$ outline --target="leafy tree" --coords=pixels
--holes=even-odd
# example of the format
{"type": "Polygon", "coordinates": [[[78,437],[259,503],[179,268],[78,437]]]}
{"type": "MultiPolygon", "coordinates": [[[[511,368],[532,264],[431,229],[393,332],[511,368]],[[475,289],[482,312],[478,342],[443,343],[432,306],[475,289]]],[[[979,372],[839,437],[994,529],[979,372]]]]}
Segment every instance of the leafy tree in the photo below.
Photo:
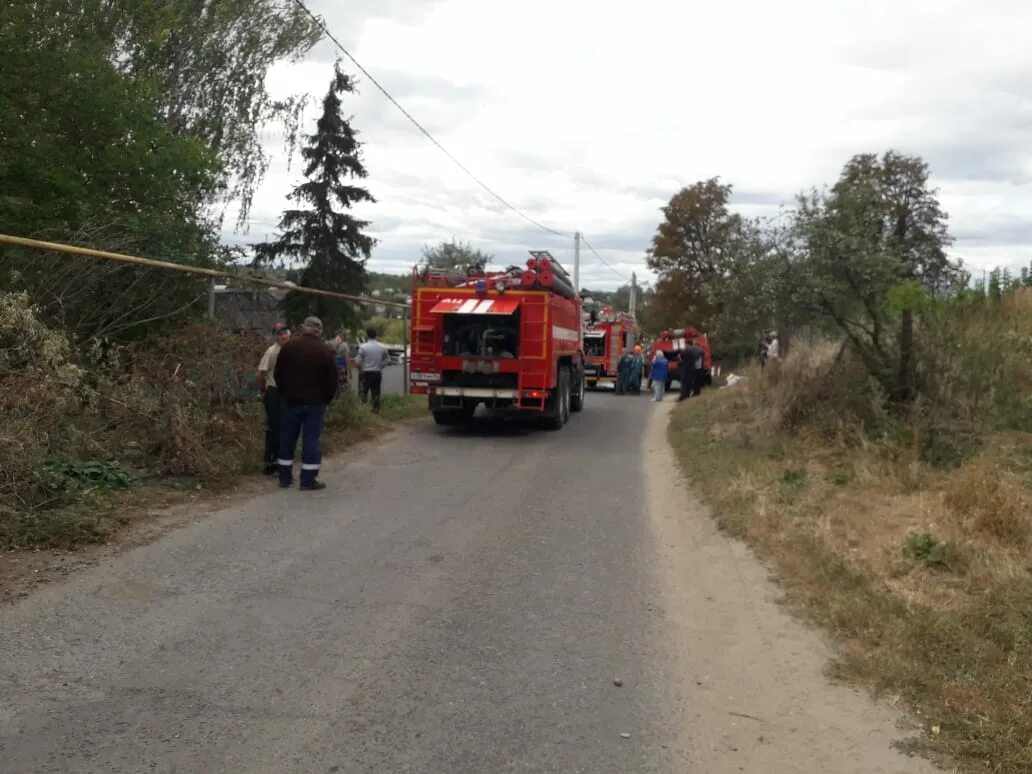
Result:
{"type": "Polygon", "coordinates": [[[720,314],[726,303],[726,283],[749,245],[747,224],[741,216],[728,210],[728,203],[733,187],[713,178],[682,189],[663,207],[664,219],[657,228],[647,260],[648,266],[658,274],[653,312],[660,325],[705,327],[720,314]]]}
{"type": "Polygon", "coordinates": [[[471,243],[463,243],[452,239],[434,246],[426,245],[422,251],[422,257],[423,263],[433,268],[471,273],[483,270],[486,265],[492,260],[493,256],[472,247],[471,243]]]}
{"type": "MultiPolygon", "coordinates": [[[[203,215],[218,184],[218,160],[201,140],[172,132],[163,119],[159,94],[150,82],[125,75],[112,63],[107,42],[93,33],[89,26],[77,27],[58,11],[62,3],[44,1],[0,5],[0,155],[0,231],[160,256],[183,262],[206,262],[215,250],[215,225],[203,215]],[[51,23],[68,36],[55,45],[51,23]]],[[[197,281],[110,263],[6,248],[0,251],[0,288],[27,291],[48,318],[87,338],[122,333],[143,323],[166,318],[204,295],[197,281]]]]}
{"type": "Polygon", "coordinates": [[[945,215],[928,183],[928,167],[921,159],[889,151],[880,158],[872,154],[858,155],[847,163],[838,181],[828,194],[814,192],[801,198],[796,224],[800,253],[794,276],[797,301],[830,318],[849,340],[871,372],[895,400],[907,400],[913,396],[913,308],[905,303],[896,311],[888,301],[890,289],[911,280],[928,293],[941,293],[954,285],[961,271],[948,258],[944,249],[950,244],[945,215]]]}
{"type": "Polygon", "coordinates": [[[288,146],[296,139],[303,98],[273,100],[265,87],[269,68],[279,60],[300,58],[320,39],[321,31],[311,17],[294,3],[282,0],[40,0],[32,5],[47,8],[47,20],[43,25],[52,47],[60,47],[65,41],[88,33],[104,43],[108,58],[125,75],[154,84],[162,115],[174,135],[198,138],[218,159],[223,192],[240,203],[240,223],[245,222],[254,192],[264,176],[269,160],[262,147],[260,132],[266,122],[282,121],[287,129],[288,146]]]}
{"type": "MultiPolygon", "coordinates": [[[[353,81],[340,70],[338,62],[328,91],[323,101],[323,111],[314,134],[307,136],[302,156],[306,162],[304,182],[293,189],[291,198],[309,208],[285,210],[279,223],[279,234],[275,240],[255,245],[256,263],[288,262],[300,265],[299,279],[302,285],[351,294],[362,293],[366,280],[366,262],[376,241],[362,232],[370,224],[347,213],[355,203],[376,201],[369,191],[350,182],[368,176],[360,157],[360,144],[349,122],[341,113],[341,95],[354,91],[353,81]]],[[[290,293],[285,301],[289,314],[296,319],[311,314],[321,317],[325,325],[333,327],[353,325],[358,314],[351,303],[309,294],[290,293]]]]}

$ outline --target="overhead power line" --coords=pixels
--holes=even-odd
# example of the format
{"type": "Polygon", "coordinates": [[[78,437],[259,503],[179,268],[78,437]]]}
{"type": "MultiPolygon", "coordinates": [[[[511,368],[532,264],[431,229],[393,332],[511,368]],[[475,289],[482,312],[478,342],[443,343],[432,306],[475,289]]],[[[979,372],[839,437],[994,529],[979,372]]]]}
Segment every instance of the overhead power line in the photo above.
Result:
{"type": "Polygon", "coordinates": [[[297,285],[293,283],[222,270],[151,259],[142,257],[66,244],[0,234],[0,244],[5,244],[47,251],[99,258],[112,261],[203,276],[213,279],[226,279],[282,289],[371,305],[399,308],[409,308],[409,304],[297,285]]]}
{"type": "Polygon", "coordinates": [[[582,232],[581,236],[581,240],[601,263],[623,279],[630,281],[630,277],[615,268],[604,259],[601,256],[589,242],[582,232]]]}
{"type": "Polygon", "coordinates": [[[468,176],[500,203],[536,227],[548,233],[562,237],[573,237],[571,233],[562,232],[544,225],[531,217],[510,203],[479,178],[450,152],[399,103],[391,94],[339,41],[326,26],[322,19],[312,12],[302,0],[292,1],[307,14],[336,46],[385,96],[423,135],[441,151],[468,176]]]}

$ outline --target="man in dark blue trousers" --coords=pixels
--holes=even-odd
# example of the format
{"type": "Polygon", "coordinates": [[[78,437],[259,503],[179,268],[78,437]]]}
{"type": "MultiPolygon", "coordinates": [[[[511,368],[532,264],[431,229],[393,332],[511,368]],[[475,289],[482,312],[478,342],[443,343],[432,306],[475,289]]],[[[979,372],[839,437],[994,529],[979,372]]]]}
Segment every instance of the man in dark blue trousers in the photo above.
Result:
{"type": "Polygon", "coordinates": [[[275,366],[275,379],[282,403],[278,467],[280,488],[289,488],[293,482],[293,462],[298,436],[302,435],[302,460],[299,489],[311,491],[325,488],[325,483],[317,480],[321,462],[320,439],[327,406],[336,395],[338,384],[337,366],[334,352],[322,339],[323,326],[318,317],[307,317],[302,326],[302,335],[287,342],[281,347],[275,366]]]}

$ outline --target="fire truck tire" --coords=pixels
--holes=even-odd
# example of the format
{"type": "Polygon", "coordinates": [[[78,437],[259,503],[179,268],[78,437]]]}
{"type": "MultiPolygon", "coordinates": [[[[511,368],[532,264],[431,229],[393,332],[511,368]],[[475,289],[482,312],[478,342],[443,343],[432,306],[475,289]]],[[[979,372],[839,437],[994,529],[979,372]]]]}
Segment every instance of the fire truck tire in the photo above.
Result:
{"type": "Polygon", "coordinates": [[[558,382],[549,402],[549,411],[544,420],[546,428],[553,430],[559,430],[565,425],[569,417],[570,405],[570,376],[568,368],[563,367],[559,369],[558,382]]]}
{"type": "Polygon", "coordinates": [[[584,406],[586,385],[583,371],[574,371],[574,378],[577,382],[571,395],[570,400],[570,412],[578,412],[582,411],[584,406]]]}

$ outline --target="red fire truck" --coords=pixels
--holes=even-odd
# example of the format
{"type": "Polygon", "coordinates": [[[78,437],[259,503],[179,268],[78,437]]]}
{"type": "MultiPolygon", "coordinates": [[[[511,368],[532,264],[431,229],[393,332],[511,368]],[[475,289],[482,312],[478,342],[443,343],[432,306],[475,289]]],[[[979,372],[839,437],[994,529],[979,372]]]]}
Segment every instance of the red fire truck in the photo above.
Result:
{"type": "Polygon", "coordinates": [[[662,350],[670,365],[667,386],[668,390],[678,375],[678,369],[677,362],[682,350],[687,347],[687,340],[692,339],[704,350],[704,365],[707,383],[712,383],[712,373],[713,367],[711,350],[707,335],[699,332],[695,328],[664,330],[652,343],[649,350],[649,363],[658,351],[662,350]]]}
{"type": "Polygon", "coordinates": [[[614,384],[616,378],[618,361],[623,354],[637,343],[639,333],[636,321],[631,315],[623,312],[616,312],[604,306],[600,311],[589,316],[585,321],[584,340],[586,382],[589,388],[594,388],[601,384],[614,384]]]}
{"type": "Polygon", "coordinates": [[[479,271],[469,275],[417,267],[414,274],[411,326],[411,392],[426,395],[436,423],[450,426],[471,420],[478,405],[541,418],[551,428],[560,429],[572,413],[582,410],[584,401],[584,363],[581,326],[581,302],[563,268],[548,253],[538,252],[528,261],[527,268],[514,267],[502,272],[479,271]]]}

